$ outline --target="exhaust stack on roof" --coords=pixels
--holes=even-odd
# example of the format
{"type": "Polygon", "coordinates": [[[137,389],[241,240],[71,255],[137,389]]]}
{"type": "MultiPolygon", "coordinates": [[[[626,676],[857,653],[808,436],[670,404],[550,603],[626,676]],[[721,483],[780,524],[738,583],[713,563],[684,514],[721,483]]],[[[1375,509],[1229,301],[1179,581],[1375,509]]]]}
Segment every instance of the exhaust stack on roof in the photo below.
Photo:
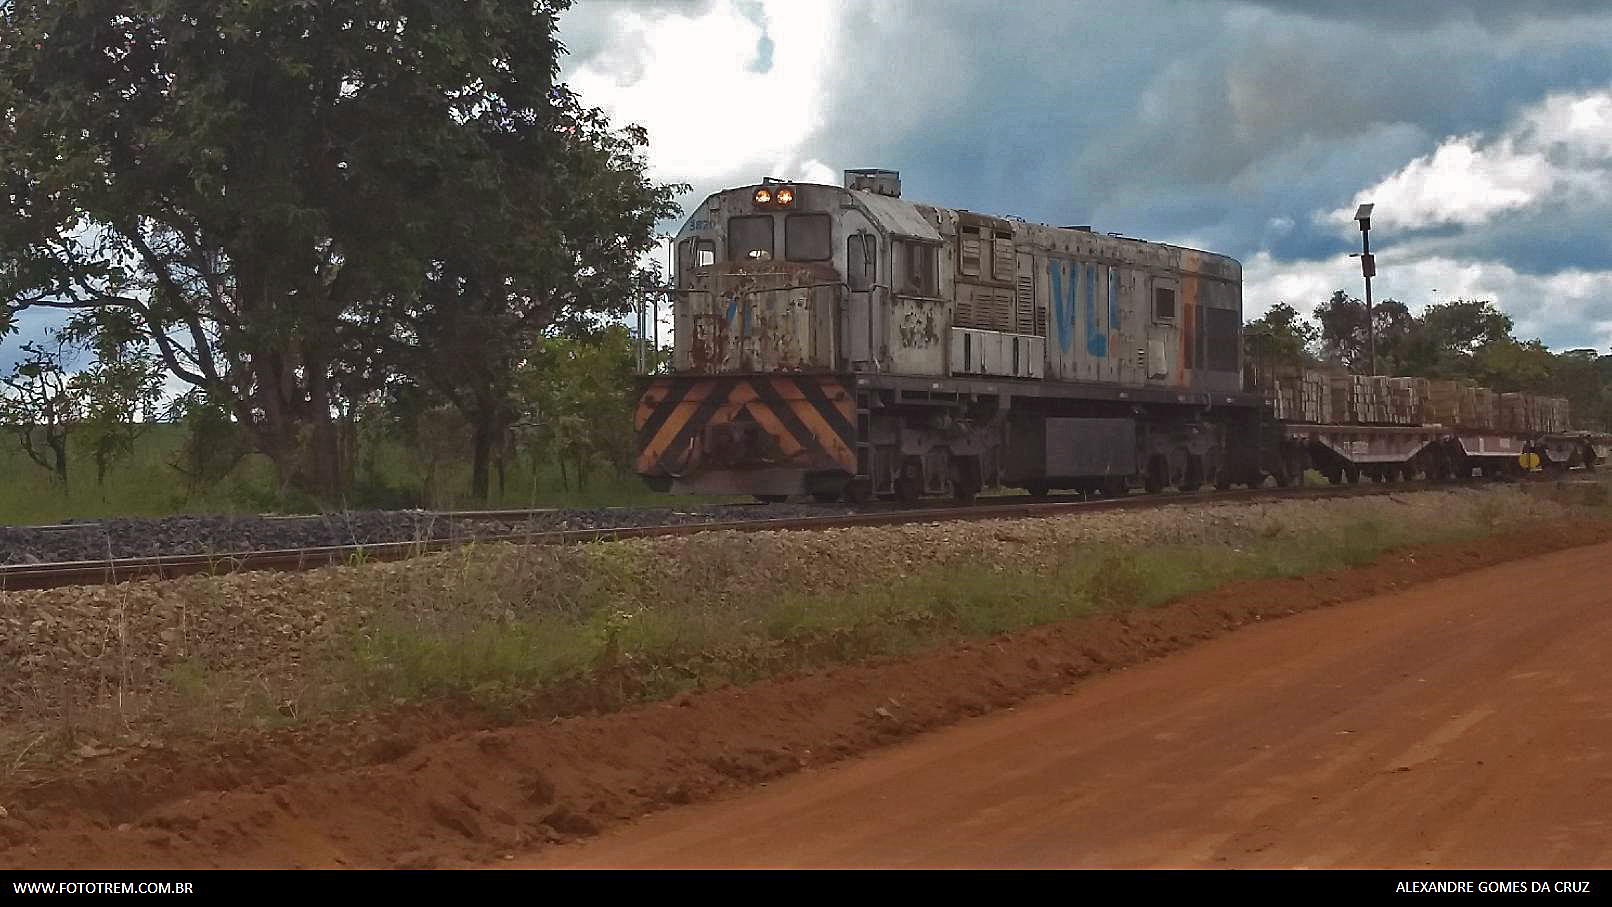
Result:
{"type": "Polygon", "coordinates": [[[879,169],[848,169],[843,172],[845,189],[865,191],[894,198],[900,198],[900,180],[898,171],[879,169]]]}

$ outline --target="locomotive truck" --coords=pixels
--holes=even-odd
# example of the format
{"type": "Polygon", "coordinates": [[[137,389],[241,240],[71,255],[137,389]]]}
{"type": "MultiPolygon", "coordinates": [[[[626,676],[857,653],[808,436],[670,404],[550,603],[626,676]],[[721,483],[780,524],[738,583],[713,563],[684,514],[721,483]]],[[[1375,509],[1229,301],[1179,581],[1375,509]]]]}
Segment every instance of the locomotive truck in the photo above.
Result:
{"type": "MultiPolygon", "coordinates": [[[[667,373],[646,376],[636,415],[638,471],[655,490],[697,494],[750,494],[767,501],[808,494],[821,501],[949,495],[966,500],[988,485],[1017,486],[1039,495],[1058,488],[1103,494],[1291,481],[1309,467],[1343,480],[1509,468],[1536,439],[1423,426],[1301,425],[1276,419],[1267,394],[1244,386],[1241,265],[1223,255],[1073,226],[1058,227],[907,201],[895,170],[845,170],[843,186],[771,180],[714,193],[696,208],[674,239],[671,363],[667,373]]],[[[1563,441],[1556,456],[1583,458],[1582,450],[1563,441]]]]}

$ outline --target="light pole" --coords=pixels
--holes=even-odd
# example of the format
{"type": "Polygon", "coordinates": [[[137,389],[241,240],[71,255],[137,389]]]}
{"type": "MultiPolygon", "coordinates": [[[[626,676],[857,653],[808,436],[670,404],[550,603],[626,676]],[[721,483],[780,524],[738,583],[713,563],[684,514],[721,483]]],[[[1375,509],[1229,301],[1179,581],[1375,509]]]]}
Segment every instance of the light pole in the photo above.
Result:
{"type": "Polygon", "coordinates": [[[1374,259],[1370,252],[1369,240],[1370,218],[1374,205],[1370,203],[1362,203],[1358,208],[1354,219],[1359,223],[1362,239],[1362,251],[1360,255],[1365,284],[1365,299],[1368,333],[1368,374],[1376,375],[1375,332],[1371,286],[1371,280],[1375,273],[1374,259]]]}

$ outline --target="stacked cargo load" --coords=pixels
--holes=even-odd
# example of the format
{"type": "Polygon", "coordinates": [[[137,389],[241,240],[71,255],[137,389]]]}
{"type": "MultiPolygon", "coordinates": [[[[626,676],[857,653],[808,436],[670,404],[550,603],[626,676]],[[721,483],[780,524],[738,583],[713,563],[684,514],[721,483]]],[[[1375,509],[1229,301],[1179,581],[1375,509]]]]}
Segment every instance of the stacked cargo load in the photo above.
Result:
{"type": "Polygon", "coordinates": [[[1466,388],[1460,382],[1447,380],[1428,380],[1424,410],[1425,424],[1453,427],[1457,425],[1460,417],[1462,396],[1466,388]]]}
{"type": "Polygon", "coordinates": [[[1279,375],[1274,378],[1274,402],[1277,419],[1315,424],[1325,424],[1333,421],[1332,402],[1328,391],[1329,385],[1328,378],[1324,373],[1313,370],[1296,370],[1288,374],[1279,375]]]}
{"type": "Polygon", "coordinates": [[[1349,421],[1358,424],[1379,424],[1386,421],[1387,378],[1376,376],[1350,375],[1349,379],[1349,421]]]}
{"type": "Polygon", "coordinates": [[[1501,430],[1519,432],[1531,431],[1533,427],[1531,413],[1528,406],[1529,398],[1525,395],[1518,393],[1505,393],[1498,396],[1498,422],[1501,430]]]}
{"type": "Polygon", "coordinates": [[[1473,431],[1500,431],[1519,434],[1557,433],[1571,430],[1569,407],[1566,399],[1517,393],[1498,394],[1489,389],[1454,380],[1339,374],[1322,370],[1293,368],[1273,379],[1272,395],[1278,420],[1310,424],[1335,424],[1436,426],[1473,431]]]}
{"type": "Polygon", "coordinates": [[[1470,421],[1464,423],[1466,427],[1487,430],[1494,430],[1498,428],[1498,395],[1487,388],[1479,387],[1472,389],[1472,415],[1470,421]]]}
{"type": "Polygon", "coordinates": [[[1389,412],[1391,424],[1402,425],[1422,425],[1429,391],[1427,378],[1390,378],[1389,412]]]}
{"type": "Polygon", "coordinates": [[[1327,393],[1333,423],[1347,423],[1352,421],[1351,398],[1351,389],[1352,385],[1351,376],[1344,374],[1335,374],[1327,376],[1327,393]]]}
{"type": "Polygon", "coordinates": [[[1572,412],[1568,411],[1568,402],[1561,396],[1553,396],[1549,398],[1548,419],[1544,432],[1572,432],[1573,428],[1572,412]]]}
{"type": "Polygon", "coordinates": [[[1519,393],[1499,394],[1498,415],[1498,427],[1504,431],[1522,433],[1555,433],[1569,430],[1569,413],[1568,402],[1562,398],[1551,398],[1519,393]]]}
{"type": "Polygon", "coordinates": [[[1313,370],[1307,370],[1302,373],[1299,390],[1300,408],[1304,421],[1323,425],[1332,422],[1334,417],[1329,390],[1328,378],[1324,373],[1313,370]]]}

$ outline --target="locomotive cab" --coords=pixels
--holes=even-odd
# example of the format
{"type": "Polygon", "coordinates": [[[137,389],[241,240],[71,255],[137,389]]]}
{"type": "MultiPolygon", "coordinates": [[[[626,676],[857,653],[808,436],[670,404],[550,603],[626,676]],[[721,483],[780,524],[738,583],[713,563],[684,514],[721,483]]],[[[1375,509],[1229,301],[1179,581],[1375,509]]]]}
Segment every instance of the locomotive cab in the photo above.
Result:
{"type": "Polygon", "coordinates": [[[837,497],[856,470],[854,407],[841,373],[874,367],[870,329],[882,237],[848,200],[846,188],[770,180],[710,196],[676,238],[672,377],[649,379],[639,409],[640,453],[637,466],[654,487],[699,493],[777,496],[806,493],[837,497]]]}

